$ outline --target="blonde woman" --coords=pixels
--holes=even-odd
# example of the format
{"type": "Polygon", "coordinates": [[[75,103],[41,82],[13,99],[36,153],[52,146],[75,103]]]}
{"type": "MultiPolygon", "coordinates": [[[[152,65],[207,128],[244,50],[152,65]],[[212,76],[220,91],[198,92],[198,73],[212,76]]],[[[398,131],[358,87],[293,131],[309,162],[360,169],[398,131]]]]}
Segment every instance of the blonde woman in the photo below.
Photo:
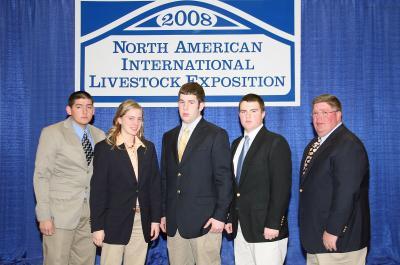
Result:
{"type": "Polygon", "coordinates": [[[112,127],[109,131],[106,139],[95,146],[94,155],[94,170],[91,182],[90,207],[91,211],[91,226],[93,234],[93,242],[98,246],[102,246],[101,265],[116,264],[132,265],[145,263],[148,244],[159,236],[159,224],[161,216],[161,183],[157,158],[154,144],[144,138],[143,127],[143,110],[139,104],[132,100],[126,100],[120,104],[114,117],[112,127]]]}

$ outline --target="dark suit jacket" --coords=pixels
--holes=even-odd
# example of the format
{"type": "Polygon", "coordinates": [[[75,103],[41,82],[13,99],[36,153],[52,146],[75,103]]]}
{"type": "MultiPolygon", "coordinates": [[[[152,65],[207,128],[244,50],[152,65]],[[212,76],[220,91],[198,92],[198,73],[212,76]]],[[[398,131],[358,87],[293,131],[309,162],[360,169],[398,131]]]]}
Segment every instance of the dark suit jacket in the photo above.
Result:
{"type": "Polygon", "coordinates": [[[192,133],[185,150],[181,162],[178,162],[177,147],[178,137],[181,125],[165,133],[163,137],[162,158],[161,166],[164,203],[164,216],[166,216],[167,226],[167,235],[174,236],[178,228],[181,237],[188,238],[195,238],[203,235],[207,233],[209,229],[202,229],[210,217],[225,222],[232,196],[232,184],[231,157],[228,138],[226,131],[202,119],[197,125],[192,133]]]}
{"type": "Polygon", "coordinates": [[[138,151],[138,165],[139,177],[137,182],[131,161],[124,145],[119,145],[120,149],[114,149],[104,140],[95,146],[94,155],[94,170],[91,182],[91,194],[90,198],[91,218],[91,225],[92,231],[105,230],[105,236],[104,242],[111,244],[121,244],[126,245],[129,241],[131,235],[134,218],[134,213],[133,209],[136,205],[136,200],[139,196],[140,211],[143,233],[146,242],[150,241],[151,222],[155,222],[159,223],[161,218],[161,182],[155,148],[152,142],[143,140],[145,147],[139,147],[138,151]]]}
{"type": "MultiPolygon", "coordinates": [[[[288,225],[286,216],[290,197],[292,168],[290,147],[285,139],[280,135],[273,133],[262,127],[253,141],[246,155],[243,165],[239,185],[234,180],[235,194],[230,213],[229,219],[233,225],[233,236],[236,236],[238,221],[239,220],[244,238],[248,242],[270,242],[263,237],[264,227],[279,230],[279,236],[274,241],[288,237],[288,225]]],[[[242,137],[238,137],[232,144],[232,157],[234,155],[242,137]]]]}
{"type": "MultiPolygon", "coordinates": [[[[369,179],[369,164],[366,151],[361,141],[342,124],[329,136],[316,152],[300,182],[299,215],[301,243],[308,253],[324,253],[329,252],[323,247],[322,236],[324,231],[339,237],[337,243],[337,252],[348,252],[362,249],[368,245],[370,234],[370,219],[368,193],[369,179]]],[[[314,138],[304,151],[300,172],[302,172],[304,161],[311,144],[316,140],[314,138]]]]}

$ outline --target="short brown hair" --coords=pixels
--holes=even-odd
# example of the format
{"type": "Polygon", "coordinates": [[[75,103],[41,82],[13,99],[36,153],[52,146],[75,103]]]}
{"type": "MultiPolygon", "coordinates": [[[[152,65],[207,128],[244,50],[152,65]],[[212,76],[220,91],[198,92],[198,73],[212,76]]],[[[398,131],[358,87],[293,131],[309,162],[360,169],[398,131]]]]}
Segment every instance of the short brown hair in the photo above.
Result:
{"type": "Polygon", "coordinates": [[[341,103],[337,97],[333,95],[329,94],[323,94],[314,98],[312,102],[312,106],[316,105],[315,104],[324,102],[331,106],[331,107],[336,109],[338,111],[342,112],[342,107],[341,103]]]}
{"type": "Polygon", "coordinates": [[[91,101],[93,105],[93,101],[94,102],[92,97],[88,92],[84,91],[75,91],[77,92],[73,92],[69,97],[68,102],[68,106],[71,107],[72,107],[77,99],[87,99],[91,100],[91,101]]]}
{"type": "Polygon", "coordinates": [[[243,101],[250,102],[258,102],[259,105],[261,109],[261,111],[265,111],[265,104],[263,100],[259,95],[250,93],[242,97],[242,98],[239,103],[239,112],[240,110],[240,105],[243,101]]]}
{"type": "Polygon", "coordinates": [[[200,103],[203,102],[205,102],[205,93],[203,87],[199,84],[195,82],[190,82],[183,85],[182,86],[179,91],[178,96],[182,95],[180,94],[187,95],[195,95],[197,99],[200,103]]]}

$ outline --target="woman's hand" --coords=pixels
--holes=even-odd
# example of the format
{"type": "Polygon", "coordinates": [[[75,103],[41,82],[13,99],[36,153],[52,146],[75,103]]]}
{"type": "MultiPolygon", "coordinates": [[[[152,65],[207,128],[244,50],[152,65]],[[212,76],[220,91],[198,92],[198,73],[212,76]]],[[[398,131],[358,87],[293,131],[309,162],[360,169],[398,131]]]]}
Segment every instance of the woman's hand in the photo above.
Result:
{"type": "Polygon", "coordinates": [[[160,223],[151,223],[151,231],[150,235],[151,237],[151,241],[153,241],[158,238],[160,230],[160,223]]]}
{"type": "Polygon", "coordinates": [[[104,238],[105,236],[104,230],[98,230],[100,231],[96,231],[92,233],[92,239],[95,245],[99,247],[102,247],[104,238]]]}

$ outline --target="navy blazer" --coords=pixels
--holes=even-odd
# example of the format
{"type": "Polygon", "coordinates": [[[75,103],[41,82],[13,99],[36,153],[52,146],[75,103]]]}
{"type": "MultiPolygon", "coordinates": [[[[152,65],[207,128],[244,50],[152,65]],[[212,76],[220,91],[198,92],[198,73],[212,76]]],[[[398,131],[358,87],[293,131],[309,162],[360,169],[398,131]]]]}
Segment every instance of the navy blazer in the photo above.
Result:
{"type": "Polygon", "coordinates": [[[178,138],[181,126],[178,126],[164,134],[163,139],[161,167],[163,198],[164,203],[163,212],[166,217],[167,227],[167,235],[174,236],[178,228],[181,236],[185,238],[194,238],[199,237],[207,233],[209,229],[202,229],[210,217],[225,222],[232,195],[232,182],[231,157],[228,137],[226,131],[221,128],[202,119],[201,119],[193,131],[185,149],[180,164],[178,160],[177,148],[178,138]]]}
{"type": "MultiPolygon", "coordinates": [[[[231,207],[229,220],[233,225],[233,236],[235,237],[237,232],[238,222],[240,222],[242,233],[246,241],[250,243],[276,241],[288,237],[288,231],[287,212],[290,197],[292,168],[290,148],[286,140],[282,136],[269,131],[263,126],[254,139],[246,155],[241,173],[240,180],[238,184],[234,180],[235,194],[234,199],[231,207]],[[266,240],[263,235],[265,227],[273,229],[279,230],[279,236],[272,240],[266,240]]],[[[232,144],[232,157],[234,155],[242,137],[238,137],[232,144]]]]}
{"type": "Polygon", "coordinates": [[[305,250],[309,253],[328,253],[323,244],[322,238],[324,230],[338,237],[337,246],[337,252],[347,252],[359,250],[367,246],[370,238],[370,217],[368,193],[369,183],[369,165],[367,153],[363,144],[356,136],[342,124],[330,135],[315,153],[303,177],[301,174],[305,158],[314,139],[305,148],[301,164],[300,173],[301,178],[300,183],[299,212],[300,234],[301,242],[305,250]]]}
{"type": "Polygon", "coordinates": [[[101,230],[105,230],[105,237],[104,242],[110,244],[119,244],[126,245],[129,241],[131,235],[134,218],[134,209],[138,197],[141,213],[141,220],[144,238],[146,242],[150,242],[151,223],[155,222],[159,223],[161,218],[161,182],[156,151],[153,143],[144,139],[142,141],[146,147],[139,147],[137,151],[138,155],[138,165],[139,177],[137,182],[131,161],[123,144],[118,147],[121,149],[113,148],[105,140],[95,145],[94,154],[94,165],[93,176],[91,180],[90,208],[91,210],[91,224],[92,232],[101,230]]]}

